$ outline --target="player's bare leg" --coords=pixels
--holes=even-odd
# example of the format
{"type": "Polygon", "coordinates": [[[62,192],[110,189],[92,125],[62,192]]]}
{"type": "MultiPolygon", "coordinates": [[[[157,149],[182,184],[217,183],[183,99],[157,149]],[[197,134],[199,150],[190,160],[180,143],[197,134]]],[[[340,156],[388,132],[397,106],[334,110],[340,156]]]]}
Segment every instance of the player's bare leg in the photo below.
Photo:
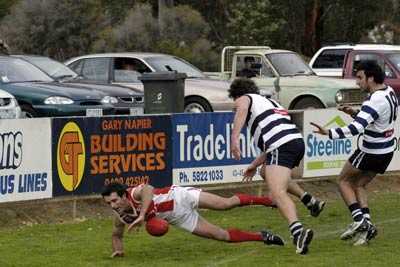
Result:
{"type": "Polygon", "coordinates": [[[236,229],[230,229],[226,230],[212,224],[205,219],[200,216],[199,217],[197,224],[192,234],[202,237],[221,241],[230,242],[240,242],[257,241],[261,241],[268,245],[274,244],[275,245],[284,245],[283,241],[280,237],[273,234],[268,231],[256,232],[249,232],[236,229]]]}
{"type": "Polygon", "coordinates": [[[340,237],[343,241],[351,238],[357,234],[357,233],[364,232],[368,229],[368,224],[366,220],[363,215],[360,204],[357,198],[355,189],[360,179],[362,172],[358,169],[354,167],[347,161],[344,166],[339,176],[339,182],[338,180],[339,187],[342,197],[349,209],[353,218],[353,223],[351,223],[345,231],[340,237]]]}
{"type": "Polygon", "coordinates": [[[231,197],[227,198],[216,195],[211,193],[205,192],[200,192],[199,201],[199,208],[203,208],[215,210],[226,210],[231,209],[235,207],[249,205],[257,205],[272,206],[274,205],[270,197],[259,197],[250,195],[242,194],[237,194],[231,197]]]}
{"type": "Polygon", "coordinates": [[[313,231],[310,229],[304,229],[302,224],[298,220],[296,209],[296,207],[292,200],[289,196],[287,191],[291,178],[291,169],[282,166],[276,165],[266,165],[264,174],[266,178],[266,181],[271,192],[272,196],[278,207],[281,213],[287,220],[289,224],[289,228],[292,235],[294,239],[294,243],[296,246],[296,252],[300,254],[306,254],[308,251],[308,246],[312,239],[313,235],[313,231]]]}
{"type": "MultiPolygon", "coordinates": [[[[310,212],[310,213],[313,217],[317,217],[321,213],[324,208],[325,204],[325,202],[318,199],[313,196],[309,193],[304,191],[298,184],[298,183],[290,179],[288,186],[287,192],[295,196],[301,200],[301,201],[306,207],[310,212]]],[[[265,169],[264,169],[266,165],[264,164],[261,169],[260,171],[261,177],[265,180],[263,173],[265,173],[265,169]]]]}

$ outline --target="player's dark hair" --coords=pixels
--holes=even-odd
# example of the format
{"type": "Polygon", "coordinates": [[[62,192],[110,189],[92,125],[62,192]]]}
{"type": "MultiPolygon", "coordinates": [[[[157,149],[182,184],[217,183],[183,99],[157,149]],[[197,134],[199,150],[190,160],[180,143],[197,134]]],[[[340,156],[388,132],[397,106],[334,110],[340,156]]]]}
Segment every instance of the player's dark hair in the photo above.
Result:
{"type": "Polygon", "coordinates": [[[361,61],[356,67],[356,71],[364,71],[364,73],[367,78],[372,77],[373,77],[375,83],[380,84],[382,84],[384,80],[385,76],[385,75],[382,69],[378,64],[376,61],[368,60],[366,61],[361,61]]]}
{"type": "Polygon", "coordinates": [[[121,197],[126,193],[126,189],[129,187],[127,185],[118,183],[111,183],[109,184],[103,188],[101,195],[104,197],[105,196],[110,196],[111,194],[111,193],[115,192],[121,197]]]}
{"type": "Polygon", "coordinates": [[[246,94],[258,94],[260,93],[259,89],[256,85],[253,80],[245,78],[238,78],[233,81],[228,91],[230,99],[231,98],[236,99],[246,94]]]}

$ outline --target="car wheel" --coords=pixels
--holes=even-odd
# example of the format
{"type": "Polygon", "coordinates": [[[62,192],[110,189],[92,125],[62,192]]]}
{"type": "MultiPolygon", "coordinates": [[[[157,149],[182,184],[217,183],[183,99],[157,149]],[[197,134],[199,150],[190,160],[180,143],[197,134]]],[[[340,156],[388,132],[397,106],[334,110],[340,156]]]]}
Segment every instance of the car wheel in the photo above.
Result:
{"type": "Polygon", "coordinates": [[[21,115],[22,118],[31,118],[38,117],[38,115],[37,113],[31,106],[23,104],[23,105],[19,106],[21,107],[22,114],[21,115]]]}
{"type": "Polygon", "coordinates": [[[184,112],[187,113],[194,113],[211,112],[213,111],[209,103],[205,100],[199,97],[190,97],[186,99],[185,98],[185,103],[184,112]]]}
{"type": "Polygon", "coordinates": [[[325,107],[321,102],[321,101],[316,98],[312,97],[306,97],[301,99],[294,105],[293,109],[318,109],[325,108],[325,107]]]}

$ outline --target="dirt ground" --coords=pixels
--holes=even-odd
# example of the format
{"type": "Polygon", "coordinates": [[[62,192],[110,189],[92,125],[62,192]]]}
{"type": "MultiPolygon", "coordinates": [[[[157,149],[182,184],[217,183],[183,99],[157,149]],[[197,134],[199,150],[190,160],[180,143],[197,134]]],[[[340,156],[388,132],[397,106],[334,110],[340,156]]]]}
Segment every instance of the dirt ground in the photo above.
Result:
{"type": "MultiPolygon", "coordinates": [[[[65,223],[78,222],[86,220],[90,218],[108,218],[113,214],[100,197],[91,199],[89,198],[75,200],[71,199],[57,199],[28,201],[12,203],[6,203],[0,204],[0,227],[6,227],[8,228],[26,226],[45,223],[65,223]]],[[[320,198],[326,200],[341,198],[334,178],[329,180],[308,182],[298,182],[305,190],[314,194],[320,198]]],[[[400,173],[376,177],[367,188],[369,192],[400,192],[400,173]]],[[[221,185],[218,190],[212,190],[206,187],[205,190],[224,196],[230,196],[237,192],[256,194],[260,194],[264,193],[264,186],[259,184],[249,187],[243,187],[237,188],[229,187],[224,189],[221,185]]]]}

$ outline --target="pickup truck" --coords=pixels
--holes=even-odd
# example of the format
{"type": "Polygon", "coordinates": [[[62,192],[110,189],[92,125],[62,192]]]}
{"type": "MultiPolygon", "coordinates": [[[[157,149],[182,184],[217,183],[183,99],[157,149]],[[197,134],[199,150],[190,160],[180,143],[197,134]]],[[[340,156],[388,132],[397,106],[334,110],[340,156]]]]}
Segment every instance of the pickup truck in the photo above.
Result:
{"type": "Polygon", "coordinates": [[[250,68],[250,73],[255,73],[249,77],[254,80],[259,87],[262,95],[278,100],[286,109],[326,108],[331,107],[335,107],[339,104],[359,105],[365,97],[356,84],[354,80],[346,80],[334,78],[328,78],[318,77],[297,53],[291,51],[272,49],[267,46],[228,46],[223,49],[221,56],[221,74],[224,79],[232,80],[248,72],[243,72],[244,69],[249,67],[248,62],[252,62],[250,68]]]}

